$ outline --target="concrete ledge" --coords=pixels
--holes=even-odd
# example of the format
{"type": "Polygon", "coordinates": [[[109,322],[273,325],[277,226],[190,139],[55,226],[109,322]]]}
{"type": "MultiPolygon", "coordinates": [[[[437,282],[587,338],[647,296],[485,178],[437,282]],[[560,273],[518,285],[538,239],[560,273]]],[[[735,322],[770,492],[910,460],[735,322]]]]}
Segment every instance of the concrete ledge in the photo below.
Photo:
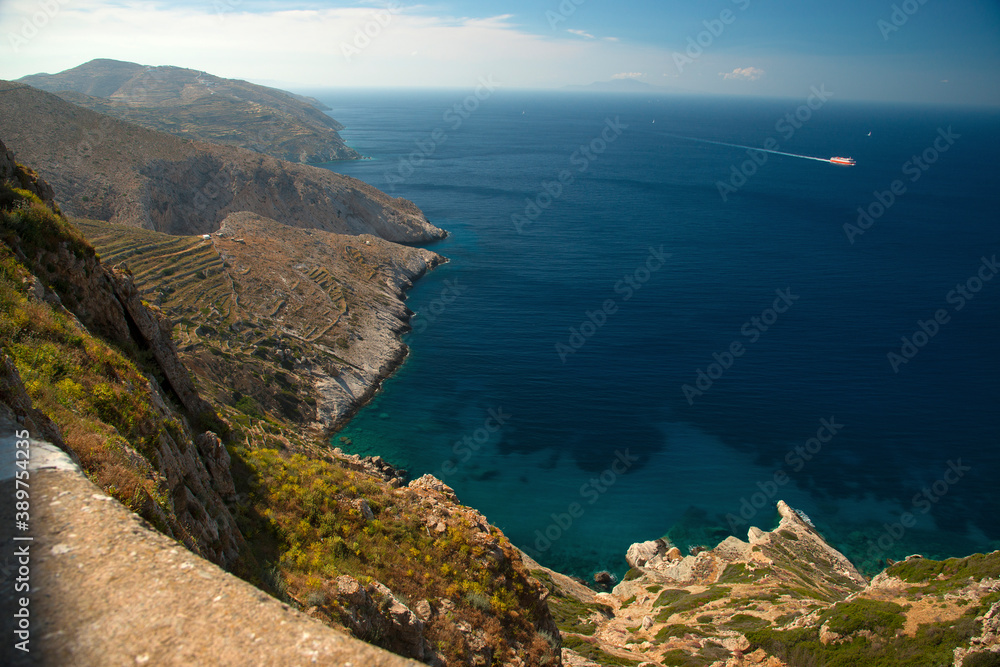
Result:
{"type": "MultiPolygon", "coordinates": [[[[0,665],[134,665],[339,665],[355,667],[416,667],[420,665],[342,634],[295,610],[192,553],[156,531],[90,482],[78,467],[48,450],[42,457],[43,444],[33,443],[39,454],[30,476],[30,528],[27,532],[15,531],[14,478],[0,479],[0,665]],[[13,613],[22,594],[14,589],[20,565],[14,551],[28,545],[30,555],[30,654],[15,649],[13,613]],[[33,537],[31,542],[13,540],[14,534],[33,537]]],[[[9,421],[0,435],[0,459],[15,459],[9,421]]]]}

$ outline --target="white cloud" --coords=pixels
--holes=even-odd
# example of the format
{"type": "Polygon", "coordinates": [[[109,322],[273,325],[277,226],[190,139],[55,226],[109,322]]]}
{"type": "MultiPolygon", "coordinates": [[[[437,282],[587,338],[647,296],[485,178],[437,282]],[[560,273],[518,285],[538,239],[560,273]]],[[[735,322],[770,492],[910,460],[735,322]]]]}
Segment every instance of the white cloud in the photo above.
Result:
{"type": "Polygon", "coordinates": [[[61,71],[95,58],[111,58],[149,65],[174,65],[207,71],[220,76],[246,79],[294,88],[342,86],[377,87],[411,86],[464,88],[477,85],[479,78],[492,76],[506,87],[556,87],[595,80],[604,72],[655,66],[666,57],[661,49],[649,46],[610,42],[584,34],[534,34],[517,25],[511,16],[468,17],[433,14],[436,9],[425,5],[390,10],[376,7],[246,10],[250,4],[226,1],[173,5],[155,0],[79,0],[58,4],[58,11],[15,50],[5,36],[20,33],[24,23],[37,11],[38,0],[0,0],[0,78],[16,78],[32,73],[61,71]]]}
{"type": "Polygon", "coordinates": [[[568,29],[567,32],[583,37],[587,39],[595,39],[595,36],[583,30],[568,29]]]}
{"type": "MultiPolygon", "coordinates": [[[[326,7],[316,2],[308,9],[287,9],[282,4],[228,0],[170,3],[159,0],[78,0],[57,3],[58,10],[27,42],[14,51],[6,36],[18,32],[37,10],[39,0],[0,0],[0,78],[11,79],[34,73],[63,71],[94,58],[111,58],[149,65],[174,65],[295,90],[341,87],[430,87],[474,89],[481,77],[491,77],[505,88],[553,88],[607,79],[610,73],[657,73],[671,57],[664,47],[595,37],[562,31],[536,33],[523,26],[516,17],[500,14],[491,16],[445,15],[440,4],[407,5],[398,9],[372,6],[326,7]]],[[[722,92],[728,82],[712,75],[712,82],[688,86],[692,91],[722,92]]],[[[700,61],[713,73],[724,69],[707,56],[700,61]]]]}
{"type": "Polygon", "coordinates": [[[645,76],[645,73],[635,72],[623,72],[612,75],[612,79],[616,80],[623,79],[637,79],[645,76]]]}
{"type": "Polygon", "coordinates": [[[728,80],[734,80],[755,81],[761,78],[765,73],[763,69],[752,67],[737,68],[730,72],[726,73],[720,72],[719,75],[728,80]]]}

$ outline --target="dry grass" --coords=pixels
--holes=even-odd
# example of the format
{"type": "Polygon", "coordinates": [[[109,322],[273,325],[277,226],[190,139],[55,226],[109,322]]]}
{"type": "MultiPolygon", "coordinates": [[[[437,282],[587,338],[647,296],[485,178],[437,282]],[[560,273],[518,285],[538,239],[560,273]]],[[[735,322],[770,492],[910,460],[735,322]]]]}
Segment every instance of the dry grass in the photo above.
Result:
{"type": "Polygon", "coordinates": [[[171,527],[165,485],[154,468],[157,443],[166,424],[152,406],[151,385],[133,361],[106,343],[90,335],[62,311],[27,297],[29,270],[15,255],[13,247],[32,257],[38,249],[66,242],[83,254],[94,253],[78,231],[28,193],[0,185],[0,201],[6,202],[6,210],[0,209],[0,233],[6,243],[0,245],[0,345],[14,361],[35,407],[46,413],[60,427],[67,445],[76,453],[89,477],[108,493],[164,531],[179,538],[184,531],[175,521],[171,527]]]}
{"type": "Polygon", "coordinates": [[[450,664],[464,664],[468,658],[468,640],[457,628],[462,620],[481,632],[501,663],[518,654],[530,664],[542,664],[553,648],[536,632],[542,623],[538,594],[515,549],[495,527],[484,533],[466,515],[474,511],[458,507],[448,519],[448,530],[438,533],[427,526],[428,507],[422,495],[407,488],[395,490],[367,475],[342,468],[338,464],[271,449],[241,449],[236,453],[252,473],[252,506],[246,509],[268,525],[248,535],[277,533],[280,542],[278,562],[291,598],[316,602],[316,613],[333,624],[340,620],[340,610],[332,602],[337,596],[336,576],[349,574],[365,585],[378,580],[411,606],[425,598],[436,608],[446,599],[455,605],[455,615],[437,614],[427,625],[426,636],[450,664]],[[376,517],[366,521],[358,507],[365,500],[376,517]],[[505,556],[498,562],[490,553],[499,548],[505,556]]]}

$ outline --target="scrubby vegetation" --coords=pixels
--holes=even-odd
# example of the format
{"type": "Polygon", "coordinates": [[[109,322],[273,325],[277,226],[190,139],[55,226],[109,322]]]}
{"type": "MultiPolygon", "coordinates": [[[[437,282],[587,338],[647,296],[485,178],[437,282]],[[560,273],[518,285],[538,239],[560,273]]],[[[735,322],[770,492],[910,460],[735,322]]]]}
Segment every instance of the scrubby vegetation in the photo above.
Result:
{"type": "Polygon", "coordinates": [[[636,667],[640,662],[612,655],[601,649],[593,642],[582,637],[570,635],[564,638],[563,645],[571,649],[582,656],[603,665],[614,667],[636,667]]]}
{"type": "MultiPolygon", "coordinates": [[[[364,585],[378,580],[411,606],[426,599],[434,609],[451,608],[455,612],[436,614],[426,626],[425,635],[450,664],[466,664],[469,648],[457,626],[462,620],[483,631],[498,660],[512,657],[509,646],[521,646],[521,657],[539,665],[554,650],[547,639],[537,632],[538,595],[524,570],[515,567],[513,548],[495,528],[485,535],[464,517],[450,524],[444,532],[431,531],[425,523],[426,510],[417,494],[406,488],[396,490],[362,473],[347,470],[336,463],[268,447],[241,447],[234,452],[242,463],[250,500],[241,510],[240,523],[244,536],[258,547],[258,563],[273,558],[282,579],[278,586],[290,599],[312,608],[331,623],[343,620],[337,600],[337,576],[351,575],[364,585]],[[489,544],[499,544],[504,556],[499,558],[489,544]],[[362,504],[374,517],[366,519],[362,504]]],[[[379,637],[364,637],[378,645],[379,637]]]]}
{"type": "MultiPolygon", "coordinates": [[[[664,608],[659,611],[656,617],[656,622],[665,622],[675,614],[682,614],[702,607],[710,603],[728,596],[731,589],[723,586],[713,586],[702,592],[676,597],[675,595],[669,596],[675,600],[665,604],[664,608]]],[[[669,593],[680,593],[686,591],[664,591],[658,600],[657,605],[669,593]]]]}
{"type": "Polygon", "coordinates": [[[695,654],[690,654],[680,649],[676,649],[665,652],[660,663],[666,667],[708,667],[720,660],[725,660],[731,654],[719,645],[711,642],[706,642],[704,647],[695,654]]]}
{"type": "Polygon", "coordinates": [[[954,647],[968,644],[969,639],[981,631],[981,622],[975,618],[986,610],[987,605],[976,605],[957,620],[937,623],[920,624],[913,638],[899,632],[903,623],[903,608],[896,604],[859,598],[851,602],[836,605],[821,616],[821,621],[828,621],[830,630],[844,635],[844,639],[823,644],[820,640],[818,626],[789,630],[760,629],[745,633],[753,648],[761,648],[785,661],[791,667],[821,665],[832,667],[852,667],[859,665],[874,667],[945,667],[952,664],[954,647]]]}
{"type": "Polygon", "coordinates": [[[0,245],[0,346],[12,359],[36,408],[45,412],[59,426],[67,445],[77,454],[91,479],[119,501],[168,533],[184,538],[184,528],[172,520],[164,481],[156,472],[156,444],[164,431],[183,436],[183,424],[166,419],[153,408],[152,387],[137,361],[141,356],[136,349],[123,350],[93,336],[77,324],[64,310],[28,297],[32,278],[29,266],[41,250],[51,251],[64,243],[79,256],[93,256],[94,251],[74,227],[31,192],[0,184],[0,230],[4,243],[0,245]]]}
{"type": "Polygon", "coordinates": [[[830,630],[838,634],[847,635],[863,630],[881,634],[892,633],[903,626],[905,616],[903,607],[895,603],[863,598],[859,598],[852,601],[837,604],[824,615],[830,630]]]}
{"type": "Polygon", "coordinates": [[[548,574],[541,570],[532,570],[531,574],[551,591],[547,601],[551,613],[558,627],[561,632],[592,636],[596,630],[598,619],[604,619],[613,617],[613,611],[611,607],[600,603],[585,603],[571,596],[563,594],[559,588],[548,574]]]}
{"type": "Polygon", "coordinates": [[[772,570],[770,568],[760,567],[751,570],[745,563],[734,563],[727,566],[717,582],[726,584],[751,583],[758,581],[770,574],[772,570]]]}
{"type": "MultiPolygon", "coordinates": [[[[989,578],[1000,578],[1000,554],[977,554],[964,558],[954,558],[938,561],[920,558],[914,558],[894,564],[887,569],[888,574],[911,583],[930,583],[934,585],[937,578],[947,579],[947,586],[963,586],[969,579],[978,580],[989,578]]],[[[939,583],[935,588],[942,588],[939,583]]]]}

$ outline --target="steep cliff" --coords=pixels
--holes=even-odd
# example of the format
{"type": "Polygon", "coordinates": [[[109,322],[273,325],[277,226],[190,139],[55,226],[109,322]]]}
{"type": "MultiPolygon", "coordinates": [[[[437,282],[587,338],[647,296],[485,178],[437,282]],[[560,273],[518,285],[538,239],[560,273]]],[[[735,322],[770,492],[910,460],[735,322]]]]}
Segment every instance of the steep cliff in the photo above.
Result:
{"type": "Polygon", "coordinates": [[[173,234],[202,234],[215,232],[230,213],[247,212],[270,218],[288,226],[354,235],[368,233],[397,243],[423,243],[441,238],[446,234],[429,222],[415,205],[403,199],[393,198],[360,181],[319,168],[287,162],[239,148],[196,142],[157,132],[73,105],[54,95],[20,84],[0,82],[0,135],[23,163],[31,164],[51,186],[67,215],[108,221],[173,234]]]}
{"type": "Polygon", "coordinates": [[[170,337],[170,323],[144,305],[129,275],[106,268],[79,232],[51,207],[51,190],[33,173],[15,163],[10,152],[0,142],[0,216],[3,314],[0,324],[0,346],[5,372],[4,401],[20,419],[31,420],[43,435],[68,448],[104,488],[164,531],[219,564],[232,563],[238,556],[242,538],[227,504],[235,499],[228,452],[215,435],[199,427],[216,421],[213,409],[198,395],[170,337]],[[59,427],[57,433],[38,414],[40,409],[59,427]]]}

